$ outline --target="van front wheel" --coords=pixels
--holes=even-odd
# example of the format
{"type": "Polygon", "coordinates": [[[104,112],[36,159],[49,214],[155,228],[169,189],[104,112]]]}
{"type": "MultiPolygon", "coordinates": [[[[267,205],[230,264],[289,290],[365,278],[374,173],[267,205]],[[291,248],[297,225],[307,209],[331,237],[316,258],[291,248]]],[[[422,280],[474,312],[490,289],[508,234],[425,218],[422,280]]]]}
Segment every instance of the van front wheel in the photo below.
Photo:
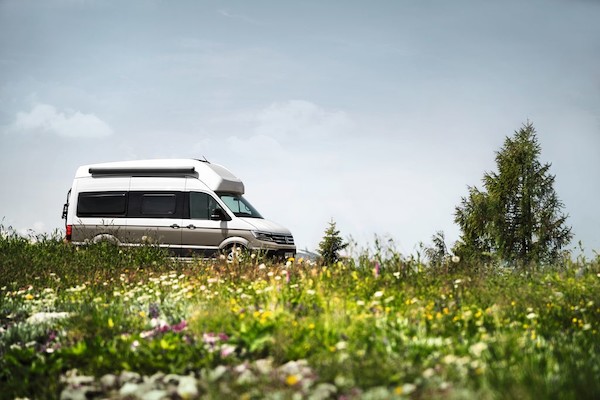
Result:
{"type": "Polygon", "coordinates": [[[244,246],[239,244],[235,244],[226,247],[223,251],[222,255],[224,255],[227,262],[228,263],[238,262],[242,261],[244,257],[247,252],[247,248],[244,246]]]}

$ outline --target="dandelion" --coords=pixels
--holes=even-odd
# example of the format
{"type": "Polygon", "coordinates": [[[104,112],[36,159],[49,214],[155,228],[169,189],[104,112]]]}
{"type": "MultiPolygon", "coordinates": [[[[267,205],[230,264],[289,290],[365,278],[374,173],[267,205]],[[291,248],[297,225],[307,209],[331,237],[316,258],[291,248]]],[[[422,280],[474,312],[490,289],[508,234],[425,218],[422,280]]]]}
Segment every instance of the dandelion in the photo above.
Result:
{"type": "Polygon", "coordinates": [[[297,384],[300,380],[300,379],[297,375],[293,374],[292,375],[288,375],[285,380],[285,383],[289,386],[293,386],[297,384]]]}

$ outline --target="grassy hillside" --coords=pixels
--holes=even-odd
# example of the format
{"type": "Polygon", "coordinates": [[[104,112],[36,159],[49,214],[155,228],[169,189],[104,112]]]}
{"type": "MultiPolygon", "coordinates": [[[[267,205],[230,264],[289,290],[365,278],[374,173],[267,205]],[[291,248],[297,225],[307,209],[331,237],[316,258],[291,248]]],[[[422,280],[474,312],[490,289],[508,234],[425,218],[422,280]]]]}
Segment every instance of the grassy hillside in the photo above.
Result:
{"type": "Polygon", "coordinates": [[[80,398],[87,393],[88,398],[310,398],[314,399],[461,398],[552,398],[571,399],[594,398],[600,391],[600,259],[574,262],[561,267],[526,272],[487,267],[452,264],[434,268],[391,251],[357,255],[356,259],[325,267],[300,259],[277,264],[250,255],[230,264],[222,260],[177,262],[155,247],[123,249],[103,244],[78,249],[62,243],[59,238],[25,238],[5,231],[0,238],[0,385],[2,398],[80,398]]]}

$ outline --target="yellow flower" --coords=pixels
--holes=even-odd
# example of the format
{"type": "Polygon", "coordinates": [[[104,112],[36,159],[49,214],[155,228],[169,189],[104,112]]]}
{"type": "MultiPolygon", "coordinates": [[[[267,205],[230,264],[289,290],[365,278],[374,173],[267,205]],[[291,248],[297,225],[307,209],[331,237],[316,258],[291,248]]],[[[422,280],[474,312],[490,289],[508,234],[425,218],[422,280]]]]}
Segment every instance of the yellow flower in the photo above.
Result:
{"type": "Polygon", "coordinates": [[[298,376],[294,374],[287,376],[285,381],[288,386],[292,386],[296,385],[299,381],[300,380],[298,376]]]}
{"type": "Polygon", "coordinates": [[[25,295],[25,300],[30,300],[34,299],[34,296],[29,293],[25,295]]]}
{"type": "Polygon", "coordinates": [[[109,317],[108,322],[107,324],[109,328],[113,328],[114,327],[114,323],[111,317],[110,319],[109,317]]]}

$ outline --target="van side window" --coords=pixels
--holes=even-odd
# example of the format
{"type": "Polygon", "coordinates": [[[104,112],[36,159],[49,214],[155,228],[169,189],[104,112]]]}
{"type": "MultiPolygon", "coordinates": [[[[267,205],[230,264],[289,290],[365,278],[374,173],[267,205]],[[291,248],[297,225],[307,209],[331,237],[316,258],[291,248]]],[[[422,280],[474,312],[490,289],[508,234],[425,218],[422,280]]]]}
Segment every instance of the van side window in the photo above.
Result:
{"type": "Polygon", "coordinates": [[[108,217],[106,216],[118,217],[125,216],[127,201],[127,192],[83,192],[78,195],[77,210],[77,216],[86,217],[108,217]]]}
{"type": "Polygon", "coordinates": [[[213,197],[206,193],[198,192],[190,192],[190,219],[209,220],[210,216],[213,210],[217,208],[221,208],[217,202],[213,197]]]}
{"type": "Polygon", "coordinates": [[[176,194],[145,194],[142,196],[141,207],[141,214],[149,216],[173,216],[176,212],[176,194]]]}
{"type": "Polygon", "coordinates": [[[169,191],[131,191],[129,194],[129,202],[127,216],[130,218],[183,218],[184,202],[183,192],[169,191]]]}

